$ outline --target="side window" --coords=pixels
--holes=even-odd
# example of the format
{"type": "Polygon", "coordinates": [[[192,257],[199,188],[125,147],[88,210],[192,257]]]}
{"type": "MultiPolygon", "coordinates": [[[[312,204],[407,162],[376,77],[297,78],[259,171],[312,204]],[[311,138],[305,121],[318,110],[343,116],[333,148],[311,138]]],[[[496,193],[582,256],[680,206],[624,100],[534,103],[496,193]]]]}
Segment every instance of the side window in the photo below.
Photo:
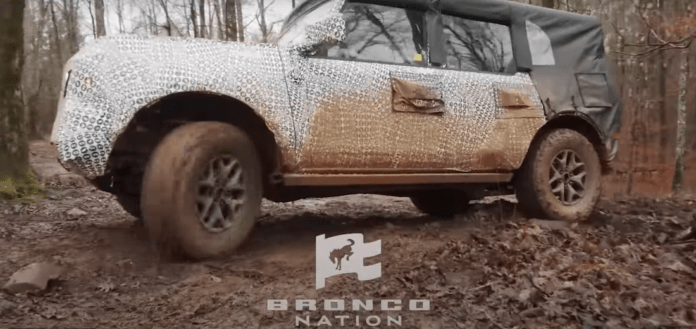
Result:
{"type": "Polygon", "coordinates": [[[405,64],[416,64],[415,55],[420,54],[425,60],[425,45],[421,12],[392,7],[358,3],[347,3],[342,11],[346,24],[346,37],[344,42],[316,54],[323,57],[405,64]]]}
{"type": "Polygon", "coordinates": [[[451,16],[443,15],[443,23],[447,53],[447,68],[469,71],[494,72],[512,72],[514,65],[510,32],[508,26],[472,20],[451,16]]]}

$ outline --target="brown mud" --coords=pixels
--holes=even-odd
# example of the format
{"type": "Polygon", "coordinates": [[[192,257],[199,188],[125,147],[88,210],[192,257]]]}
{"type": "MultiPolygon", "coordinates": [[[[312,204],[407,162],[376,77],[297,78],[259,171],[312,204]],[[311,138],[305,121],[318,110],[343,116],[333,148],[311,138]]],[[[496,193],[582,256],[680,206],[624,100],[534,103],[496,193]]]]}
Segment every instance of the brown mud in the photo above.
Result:
{"type": "Polygon", "coordinates": [[[110,195],[96,190],[54,164],[54,151],[43,141],[32,143],[32,166],[46,178],[47,197],[35,203],[0,203],[0,278],[3,284],[17,269],[34,262],[48,261],[66,266],[67,272],[44,292],[28,296],[0,294],[0,327],[113,328],[294,328],[296,315],[315,324],[325,314],[334,327],[341,327],[337,315],[348,315],[344,328],[355,328],[355,316],[360,315],[360,327],[368,328],[364,319],[371,315],[379,316],[385,328],[388,316],[402,318],[402,328],[644,328],[696,325],[696,253],[696,241],[681,237],[693,226],[695,197],[604,200],[589,222],[571,225],[525,219],[516,215],[514,199],[504,198],[476,204],[471,211],[452,220],[438,220],[419,213],[407,198],[360,195],[282,203],[263,202],[263,213],[251,237],[241,250],[222,260],[199,262],[162,262],[152,250],[144,232],[110,195]],[[315,237],[321,234],[332,235],[363,232],[366,241],[382,240],[382,253],[366,263],[382,263],[382,278],[360,282],[353,274],[328,278],[324,290],[314,290],[315,237]],[[430,311],[343,311],[323,311],[323,300],[339,298],[381,301],[387,299],[430,299],[430,311]],[[318,311],[266,311],[267,299],[288,299],[292,310],[295,298],[317,299],[318,311]]]}

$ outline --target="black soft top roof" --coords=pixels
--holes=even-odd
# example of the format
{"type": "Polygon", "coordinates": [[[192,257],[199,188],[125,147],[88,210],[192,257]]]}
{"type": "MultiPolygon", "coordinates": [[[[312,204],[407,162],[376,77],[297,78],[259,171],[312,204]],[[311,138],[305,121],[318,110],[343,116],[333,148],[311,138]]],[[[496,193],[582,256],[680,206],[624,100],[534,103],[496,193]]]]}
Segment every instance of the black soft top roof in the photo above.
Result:
{"type": "Polygon", "coordinates": [[[599,25],[599,20],[592,16],[578,14],[535,6],[504,0],[390,0],[348,0],[348,2],[357,2],[377,4],[387,6],[427,10],[433,8],[439,8],[443,14],[478,20],[484,20],[495,23],[506,25],[512,24],[512,16],[516,15],[518,11],[533,12],[537,12],[543,15],[551,15],[562,19],[571,24],[584,24],[599,25]]]}

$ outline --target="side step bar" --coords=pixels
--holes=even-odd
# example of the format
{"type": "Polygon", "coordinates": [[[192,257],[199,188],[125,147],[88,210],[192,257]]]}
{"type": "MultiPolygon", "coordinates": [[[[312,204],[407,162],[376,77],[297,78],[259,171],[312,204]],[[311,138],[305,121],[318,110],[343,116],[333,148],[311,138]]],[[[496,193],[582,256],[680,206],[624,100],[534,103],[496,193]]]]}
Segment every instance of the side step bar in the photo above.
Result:
{"type": "Polygon", "coordinates": [[[284,186],[339,186],[362,185],[409,185],[432,184],[456,184],[507,183],[512,180],[513,173],[459,173],[455,174],[451,173],[423,173],[421,174],[287,174],[283,175],[284,186]]]}

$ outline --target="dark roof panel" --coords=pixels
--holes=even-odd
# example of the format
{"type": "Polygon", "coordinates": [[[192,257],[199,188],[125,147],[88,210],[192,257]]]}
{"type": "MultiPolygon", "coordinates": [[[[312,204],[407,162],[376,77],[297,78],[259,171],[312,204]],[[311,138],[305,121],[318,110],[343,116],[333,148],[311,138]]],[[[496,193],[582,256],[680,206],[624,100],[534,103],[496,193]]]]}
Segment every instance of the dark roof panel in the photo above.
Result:
{"type": "Polygon", "coordinates": [[[483,20],[506,25],[510,25],[510,13],[511,3],[503,0],[441,0],[441,9],[443,14],[462,17],[468,19],[483,20]]]}

